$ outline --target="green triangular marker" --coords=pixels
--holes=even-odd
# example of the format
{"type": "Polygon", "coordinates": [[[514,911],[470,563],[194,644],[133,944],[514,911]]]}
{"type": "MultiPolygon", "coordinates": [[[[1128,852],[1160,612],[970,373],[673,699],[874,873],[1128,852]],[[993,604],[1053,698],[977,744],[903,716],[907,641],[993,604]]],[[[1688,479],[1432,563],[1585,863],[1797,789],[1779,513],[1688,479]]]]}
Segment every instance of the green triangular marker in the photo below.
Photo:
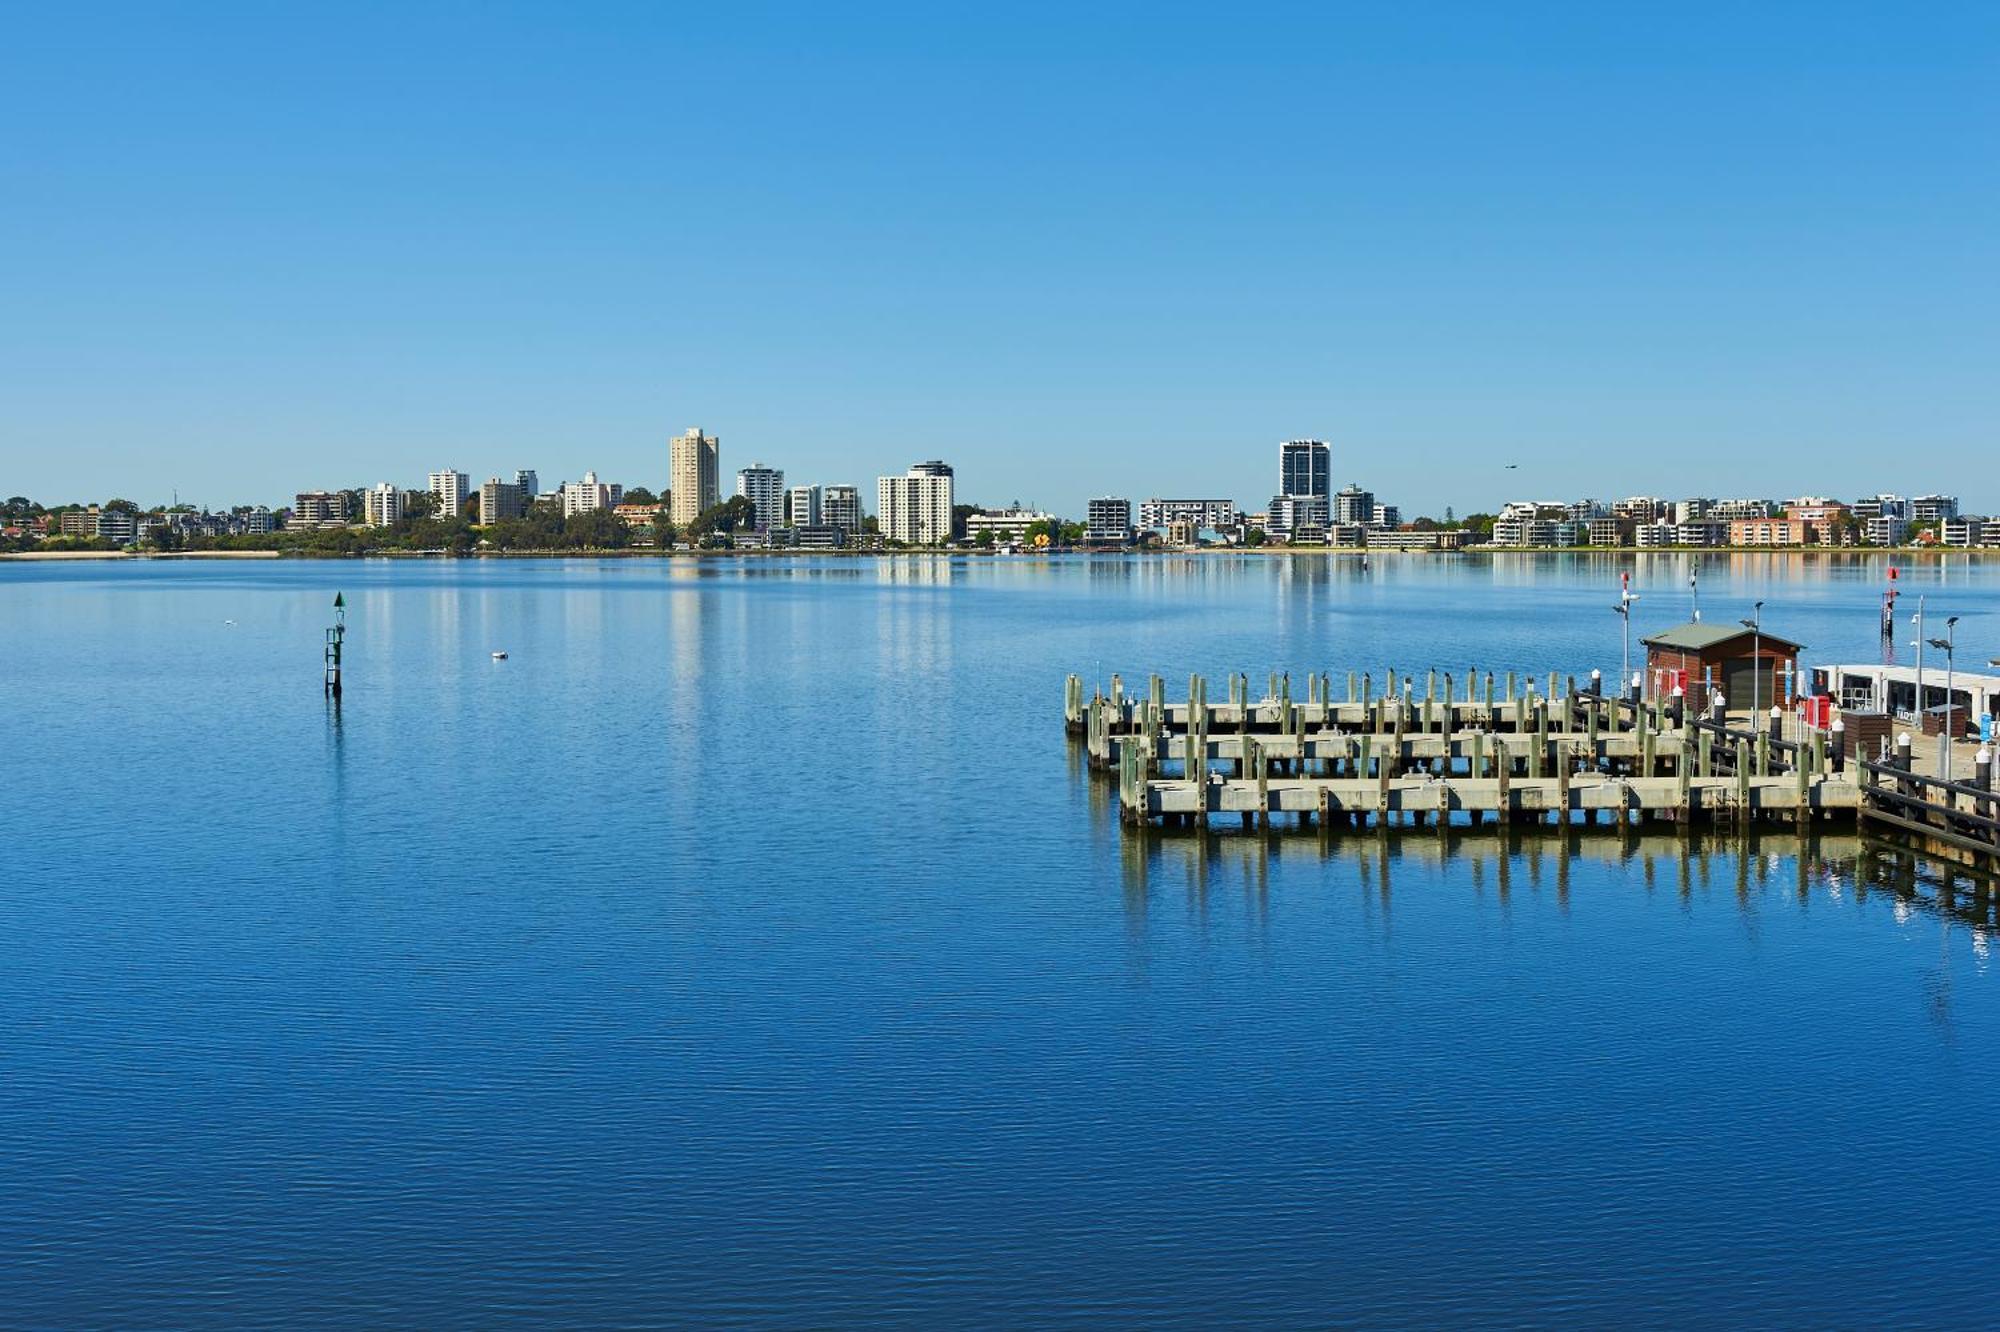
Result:
{"type": "Polygon", "coordinates": [[[334,608],[344,608],[344,595],[337,591],[334,603],[334,608]]]}

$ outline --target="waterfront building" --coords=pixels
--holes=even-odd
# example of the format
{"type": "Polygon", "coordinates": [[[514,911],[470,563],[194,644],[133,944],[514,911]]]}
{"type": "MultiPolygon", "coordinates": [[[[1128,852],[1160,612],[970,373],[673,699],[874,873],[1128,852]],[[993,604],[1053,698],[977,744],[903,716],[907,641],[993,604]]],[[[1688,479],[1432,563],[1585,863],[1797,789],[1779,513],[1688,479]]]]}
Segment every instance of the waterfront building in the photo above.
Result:
{"type": "Polygon", "coordinates": [[[1328,497],[1330,492],[1330,449],[1323,441],[1306,439],[1286,441],[1280,445],[1280,495],[1328,497]]]}
{"type": "Polygon", "coordinates": [[[719,437],[706,437],[699,427],[693,427],[673,439],[670,448],[670,518],[676,526],[686,526],[705,510],[719,503],[719,437]]]}
{"type": "Polygon", "coordinates": [[[1132,507],[1129,500],[1115,497],[1103,497],[1088,500],[1086,512],[1086,539],[1095,542],[1125,542],[1130,540],[1132,533],[1131,515],[1132,507]]]}
{"type": "Polygon", "coordinates": [[[457,517],[461,515],[469,489],[469,476],[465,473],[450,469],[431,472],[428,477],[428,489],[438,499],[438,514],[442,517],[457,517]]]}
{"type": "Polygon", "coordinates": [[[1853,516],[1851,508],[1845,503],[1825,497],[1801,497],[1785,501],[1781,509],[1785,519],[1824,524],[1853,516]]]}
{"type": "Polygon", "coordinates": [[[1632,520],[1612,515],[1604,515],[1589,519],[1585,525],[1586,544],[1597,547],[1624,547],[1632,545],[1635,526],[1632,520]]]}
{"type": "Polygon", "coordinates": [[[1371,506],[1369,525],[1382,529],[1394,529],[1403,525],[1399,506],[1376,503],[1371,506]]]}
{"type": "Polygon", "coordinates": [[[821,491],[817,485],[792,486],[786,493],[784,504],[784,520],[787,525],[800,528],[818,526],[821,522],[821,491]]]}
{"type": "Polygon", "coordinates": [[[1051,514],[1014,506],[1004,510],[988,510],[972,514],[966,519],[967,539],[976,541],[982,533],[991,533],[995,544],[1006,545],[1019,544],[1025,540],[1027,529],[1037,522],[1053,525],[1058,521],[1051,514]]]}
{"type": "Polygon", "coordinates": [[[1364,525],[1347,523],[1332,523],[1325,528],[1325,539],[1327,544],[1335,547],[1351,549],[1365,548],[1370,542],[1370,529],[1364,525]]]}
{"type": "Polygon", "coordinates": [[[1756,630],[1733,623],[1695,621],[1640,639],[1647,652],[1648,697],[1668,697],[1676,687],[1682,688],[1690,714],[1700,715],[1711,691],[1721,691],[1729,708],[1740,711],[1773,706],[1790,707],[1792,693],[1799,685],[1796,660],[1803,647],[1766,629],[1756,630]]]}
{"type": "Polygon", "coordinates": [[[1636,524],[1653,522],[1669,515],[1672,507],[1670,501],[1657,497],[1635,496],[1616,501],[1612,506],[1612,516],[1630,520],[1636,524]]]}
{"type": "Polygon", "coordinates": [[[1670,521],[1659,520],[1639,523],[1636,527],[1634,534],[1636,547],[1643,549],[1667,547],[1676,545],[1676,525],[1670,521]]]}
{"type": "Polygon", "coordinates": [[[560,491],[564,517],[569,518],[585,512],[614,508],[622,499],[622,487],[599,482],[594,471],[589,471],[581,482],[564,482],[560,491]]]}
{"type": "Polygon", "coordinates": [[[398,523],[403,513],[403,492],[392,483],[384,482],[369,489],[365,495],[365,521],[369,527],[388,527],[398,523]]]}
{"type": "Polygon", "coordinates": [[[1722,522],[1761,519],[1771,517],[1777,507],[1769,500],[1743,498],[1717,501],[1711,505],[1703,516],[1711,520],[1722,522]]]}
{"type": "Polygon", "coordinates": [[[87,508],[65,510],[60,516],[58,527],[61,536],[90,538],[96,534],[97,507],[93,505],[87,508]]]}
{"type": "Polygon", "coordinates": [[[805,524],[791,527],[792,542],[800,550],[826,550],[839,549],[846,543],[849,534],[844,528],[829,524],[805,524]]]}
{"type": "Polygon", "coordinates": [[[276,525],[274,513],[266,506],[261,505],[237,511],[232,517],[232,527],[244,533],[257,535],[268,534],[275,530],[276,525]]]}
{"type": "Polygon", "coordinates": [[[1193,547],[1199,543],[1199,525],[1191,519],[1175,518],[1165,523],[1165,537],[1169,545],[1180,547],[1193,547]]]}
{"type": "Polygon", "coordinates": [[[1797,546],[1823,543],[1825,524],[1790,518],[1734,519],[1728,525],[1728,544],[1735,546],[1797,546]]]}
{"type": "Polygon", "coordinates": [[[106,539],[122,544],[128,544],[138,539],[139,531],[136,516],[131,511],[120,508],[104,508],[96,512],[92,534],[99,539],[106,539]]]}
{"type": "Polygon", "coordinates": [[[878,520],[882,535],[888,540],[917,545],[942,545],[951,539],[954,478],[951,467],[936,460],[914,464],[904,476],[878,478],[878,520]]]}
{"type": "Polygon", "coordinates": [[[1408,531],[1376,529],[1366,531],[1365,542],[1368,549],[1384,549],[1402,551],[1425,551],[1439,549],[1441,534],[1437,531],[1408,531]]]}
{"type": "Polygon", "coordinates": [[[657,524],[661,506],[657,504],[651,504],[622,501],[611,508],[613,515],[629,527],[638,530],[652,530],[657,524]]]}
{"type": "Polygon", "coordinates": [[[1987,533],[1997,527],[1988,518],[1975,515],[1956,515],[1943,520],[1940,525],[1940,540],[1943,545],[1958,547],[1970,547],[1985,544],[1987,533]]]}
{"type": "Polygon", "coordinates": [[[1909,504],[1911,520],[1920,524],[1935,524],[1956,517],[1959,511],[1958,497],[1942,495],[1927,495],[1913,498],[1909,504]]]}
{"type": "Polygon", "coordinates": [[[862,507],[858,488],[850,484],[829,484],[820,489],[820,520],[822,525],[838,528],[850,534],[857,533],[861,530],[863,518],[862,507]]]}
{"type": "Polygon", "coordinates": [[[1673,503],[1669,516],[1676,525],[1684,524],[1701,520],[1706,517],[1714,501],[1709,498],[1694,497],[1678,500],[1673,503]]]}
{"type": "Polygon", "coordinates": [[[514,484],[521,490],[525,503],[532,504],[540,494],[538,472],[534,469],[517,469],[514,476],[514,484]]]}
{"type": "Polygon", "coordinates": [[[1728,534],[1728,524],[1720,521],[1704,519],[1675,524],[1676,545],[1699,547],[1713,547],[1725,544],[1728,534]]]}
{"type": "Polygon", "coordinates": [[[1372,525],[1374,521],[1376,504],[1374,495],[1355,484],[1349,484],[1333,496],[1330,512],[1330,520],[1336,524],[1372,525]]]}
{"type": "Polygon", "coordinates": [[[337,491],[297,492],[290,526],[302,530],[311,530],[344,526],[350,521],[345,493],[337,491]]]}
{"type": "Polygon", "coordinates": [[[485,526],[500,521],[524,517],[531,494],[517,482],[505,482],[497,477],[490,477],[480,487],[480,522],[485,526]]]}
{"type": "Polygon", "coordinates": [[[747,467],[740,469],[736,476],[735,494],[748,499],[753,507],[753,525],[761,532],[784,526],[785,480],[783,470],[768,467],[760,462],[754,462],[747,467]]]}
{"type": "Polygon", "coordinates": [[[1265,528],[1268,533],[1290,540],[1302,540],[1301,533],[1306,529],[1313,529],[1323,533],[1330,520],[1328,496],[1280,494],[1272,498],[1266,513],[1265,528]]]}
{"type": "Polygon", "coordinates": [[[1241,518],[1234,500],[1168,499],[1154,497],[1141,501],[1139,507],[1138,527],[1148,530],[1160,530],[1177,521],[1191,522],[1199,529],[1222,531],[1235,527],[1241,518]]]}

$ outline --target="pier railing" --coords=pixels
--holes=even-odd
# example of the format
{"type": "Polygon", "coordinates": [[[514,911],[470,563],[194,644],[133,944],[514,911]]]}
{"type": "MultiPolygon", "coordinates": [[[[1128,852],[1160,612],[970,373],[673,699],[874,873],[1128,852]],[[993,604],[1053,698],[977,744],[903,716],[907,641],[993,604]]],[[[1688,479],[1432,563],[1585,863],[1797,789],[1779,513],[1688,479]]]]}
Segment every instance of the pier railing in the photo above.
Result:
{"type": "Polygon", "coordinates": [[[1856,761],[1862,775],[1860,817],[1923,836],[1932,837],[1961,848],[1988,853],[2000,853],[2000,796],[1988,787],[1915,773],[1895,760],[1876,762],[1863,759],[1856,761]]]}

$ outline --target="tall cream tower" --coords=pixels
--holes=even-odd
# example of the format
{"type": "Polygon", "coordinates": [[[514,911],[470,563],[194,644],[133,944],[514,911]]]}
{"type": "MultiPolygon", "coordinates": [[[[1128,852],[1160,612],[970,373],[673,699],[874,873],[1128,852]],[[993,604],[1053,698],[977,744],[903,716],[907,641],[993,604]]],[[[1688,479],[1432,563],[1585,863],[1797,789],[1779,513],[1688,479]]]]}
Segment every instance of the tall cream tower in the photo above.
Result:
{"type": "Polygon", "coordinates": [[[669,518],[675,525],[685,525],[719,502],[719,437],[706,437],[697,426],[672,439],[670,454],[670,476],[671,498],[669,518]]]}

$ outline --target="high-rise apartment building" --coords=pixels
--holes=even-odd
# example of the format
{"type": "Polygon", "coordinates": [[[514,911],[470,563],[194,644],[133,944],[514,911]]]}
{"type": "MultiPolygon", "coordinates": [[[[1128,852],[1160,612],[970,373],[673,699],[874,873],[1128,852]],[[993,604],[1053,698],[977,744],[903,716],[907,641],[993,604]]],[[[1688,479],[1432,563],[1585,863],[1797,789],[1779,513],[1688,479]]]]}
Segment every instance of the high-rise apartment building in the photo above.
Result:
{"type": "Polygon", "coordinates": [[[785,502],[785,523],[793,527],[819,526],[821,522],[821,491],[817,485],[793,486],[787,492],[785,502]]]}
{"type": "Polygon", "coordinates": [[[366,521],[370,527],[391,527],[400,520],[403,511],[402,492],[392,483],[382,482],[365,493],[366,521]]]}
{"type": "Polygon", "coordinates": [[[735,493],[750,500],[754,510],[753,523],[757,530],[767,531],[784,526],[785,480],[783,470],[769,467],[758,461],[737,472],[735,493]]]}
{"type": "Polygon", "coordinates": [[[1123,542],[1130,539],[1132,531],[1131,517],[1132,507],[1129,500],[1115,497],[1104,497],[1088,500],[1086,515],[1086,538],[1091,541],[1112,542],[1123,542]]]}
{"type": "Polygon", "coordinates": [[[904,476],[878,478],[878,520],[883,536],[889,540],[918,545],[942,545],[951,539],[954,484],[952,469],[942,462],[933,460],[914,464],[904,476]]]}
{"type": "Polygon", "coordinates": [[[719,502],[719,437],[706,437],[697,426],[672,439],[670,450],[670,519],[677,526],[686,525],[719,502]]]}
{"type": "Polygon", "coordinates": [[[1316,440],[1294,440],[1281,443],[1280,472],[1280,495],[1328,497],[1330,491],[1330,450],[1326,443],[1316,440]]]}
{"type": "Polygon", "coordinates": [[[538,473],[535,469],[517,469],[513,482],[522,492],[525,503],[532,504],[540,493],[538,473]]]}
{"type": "Polygon", "coordinates": [[[429,473],[428,490],[437,497],[439,515],[445,517],[456,517],[460,515],[469,490],[469,476],[465,473],[447,469],[429,473]]]}
{"type": "Polygon", "coordinates": [[[1350,484],[1334,495],[1331,506],[1331,521],[1336,524],[1369,526],[1374,524],[1375,497],[1373,493],[1362,489],[1358,485],[1350,484]]]}
{"type": "Polygon", "coordinates": [[[529,497],[519,483],[504,482],[497,477],[491,477],[480,487],[480,514],[482,524],[524,517],[529,497]]]}
{"type": "Polygon", "coordinates": [[[622,486],[600,483],[594,471],[589,471],[581,482],[565,482],[560,491],[565,518],[585,512],[613,508],[622,498],[622,486]]]}
{"type": "Polygon", "coordinates": [[[834,527],[851,534],[860,531],[863,517],[858,487],[847,484],[831,484],[822,488],[820,502],[820,520],[822,525],[834,527]]]}

